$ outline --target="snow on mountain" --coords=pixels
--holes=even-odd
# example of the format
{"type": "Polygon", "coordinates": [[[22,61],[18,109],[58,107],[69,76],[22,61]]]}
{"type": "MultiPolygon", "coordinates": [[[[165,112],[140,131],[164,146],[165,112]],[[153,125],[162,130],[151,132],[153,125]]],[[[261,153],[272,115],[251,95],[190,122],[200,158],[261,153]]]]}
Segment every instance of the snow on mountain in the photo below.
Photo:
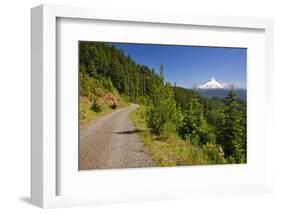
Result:
{"type": "Polygon", "coordinates": [[[221,83],[214,78],[216,77],[212,77],[212,78],[203,84],[199,85],[198,88],[201,89],[220,89],[229,88],[229,85],[225,83],[221,83]]]}

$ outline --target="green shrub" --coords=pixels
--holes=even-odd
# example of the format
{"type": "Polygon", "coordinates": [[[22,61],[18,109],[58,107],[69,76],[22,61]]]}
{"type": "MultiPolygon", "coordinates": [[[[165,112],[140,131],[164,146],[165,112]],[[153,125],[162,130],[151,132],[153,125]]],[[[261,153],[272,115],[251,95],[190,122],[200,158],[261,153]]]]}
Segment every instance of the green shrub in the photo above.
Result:
{"type": "Polygon", "coordinates": [[[168,138],[175,137],[177,133],[176,132],[176,127],[173,123],[169,122],[167,122],[164,124],[163,125],[160,130],[160,135],[165,138],[168,138]]]}
{"type": "Polygon", "coordinates": [[[113,103],[109,104],[109,107],[113,109],[116,109],[117,107],[117,106],[116,102],[111,102],[113,103]]]}
{"type": "Polygon", "coordinates": [[[101,112],[102,109],[100,105],[98,104],[96,99],[94,98],[92,102],[92,105],[91,109],[96,112],[101,112]]]}
{"type": "Polygon", "coordinates": [[[164,84],[160,83],[154,88],[154,92],[150,100],[146,109],[146,120],[149,126],[153,131],[155,133],[159,135],[162,128],[164,124],[168,122],[172,124],[176,127],[176,131],[181,125],[182,119],[182,115],[181,110],[177,108],[176,103],[174,97],[174,92],[170,86],[169,84],[164,84]]]}
{"type": "Polygon", "coordinates": [[[199,145],[200,141],[200,136],[197,134],[187,134],[185,135],[185,139],[188,143],[189,142],[193,145],[197,145],[195,146],[199,145]]]}
{"type": "Polygon", "coordinates": [[[217,146],[213,143],[208,143],[202,147],[203,151],[207,157],[208,158],[208,162],[211,164],[221,164],[225,163],[225,161],[223,157],[223,156],[222,152],[221,154],[217,146]]]}

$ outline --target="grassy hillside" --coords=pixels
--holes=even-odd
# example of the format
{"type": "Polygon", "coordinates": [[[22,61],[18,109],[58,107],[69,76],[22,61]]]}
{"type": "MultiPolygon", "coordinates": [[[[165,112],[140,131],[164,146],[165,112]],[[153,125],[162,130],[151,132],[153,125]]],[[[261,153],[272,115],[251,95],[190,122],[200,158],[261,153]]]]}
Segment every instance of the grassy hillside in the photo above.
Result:
{"type": "Polygon", "coordinates": [[[100,80],[88,77],[85,75],[80,73],[80,99],[79,97],[80,103],[80,108],[79,112],[80,126],[82,126],[92,119],[98,116],[103,115],[119,108],[127,106],[128,104],[125,97],[121,97],[118,91],[114,87],[109,79],[100,79],[100,80]]]}

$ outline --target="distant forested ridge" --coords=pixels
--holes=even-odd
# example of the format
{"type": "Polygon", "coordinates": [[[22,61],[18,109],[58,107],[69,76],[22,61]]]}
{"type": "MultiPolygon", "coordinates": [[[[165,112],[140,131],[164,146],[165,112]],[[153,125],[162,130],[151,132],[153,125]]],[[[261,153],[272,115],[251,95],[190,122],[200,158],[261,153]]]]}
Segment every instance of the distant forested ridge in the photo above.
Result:
{"type": "MultiPolygon", "coordinates": [[[[128,55],[110,43],[97,42],[79,41],[79,48],[80,105],[87,106],[87,109],[80,109],[80,120],[90,114],[92,110],[96,112],[100,111],[104,105],[108,106],[113,109],[126,102],[132,102],[141,104],[145,108],[144,115],[146,124],[150,129],[152,134],[163,138],[163,139],[171,137],[175,140],[181,141],[193,147],[197,154],[194,154],[194,158],[204,158],[204,161],[197,161],[210,164],[225,163],[245,163],[247,158],[246,139],[246,101],[238,99],[237,93],[233,90],[229,90],[223,98],[213,97],[207,98],[203,96],[197,91],[179,87],[165,80],[164,69],[164,65],[159,65],[159,69],[157,72],[145,65],[138,64],[128,55]]],[[[182,151],[176,150],[180,153],[188,152],[186,145],[182,151]]],[[[193,159],[191,163],[197,162],[193,159]]]]}
{"type": "MultiPolygon", "coordinates": [[[[222,98],[226,98],[231,89],[196,89],[196,92],[200,94],[203,97],[210,98],[215,97],[222,98]]],[[[234,89],[235,93],[237,94],[238,98],[244,101],[246,101],[247,96],[246,95],[246,90],[244,89],[236,88],[238,89],[234,89]]]]}

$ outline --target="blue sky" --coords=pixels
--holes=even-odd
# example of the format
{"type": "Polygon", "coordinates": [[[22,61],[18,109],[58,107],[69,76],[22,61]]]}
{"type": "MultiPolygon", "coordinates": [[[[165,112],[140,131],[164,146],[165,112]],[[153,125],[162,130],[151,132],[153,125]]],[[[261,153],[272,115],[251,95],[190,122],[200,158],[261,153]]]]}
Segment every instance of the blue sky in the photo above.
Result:
{"type": "Polygon", "coordinates": [[[164,75],[167,80],[172,83],[176,82],[178,86],[188,88],[192,87],[194,83],[198,85],[203,83],[212,77],[214,77],[220,82],[233,84],[237,87],[246,88],[246,66],[247,50],[244,48],[224,48],[210,47],[188,46],[162,45],[146,44],[135,44],[115,43],[114,45],[118,48],[123,50],[126,55],[130,55],[133,60],[137,63],[149,66],[150,68],[154,68],[158,73],[160,64],[164,64],[164,75]]]}

